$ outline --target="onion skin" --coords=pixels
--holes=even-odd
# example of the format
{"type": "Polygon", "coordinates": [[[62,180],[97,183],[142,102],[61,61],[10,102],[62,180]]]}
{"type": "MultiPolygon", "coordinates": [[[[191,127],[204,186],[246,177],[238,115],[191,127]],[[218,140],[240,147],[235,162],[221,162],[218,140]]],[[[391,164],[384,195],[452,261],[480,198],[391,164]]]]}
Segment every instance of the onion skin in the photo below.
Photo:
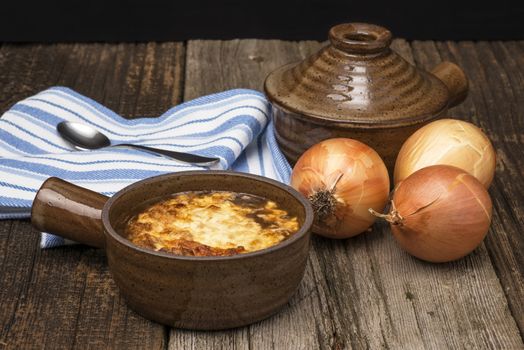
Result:
{"type": "Polygon", "coordinates": [[[413,256],[429,262],[446,262],[458,259],[470,253],[480,244],[486,235],[490,226],[492,211],[492,202],[486,189],[475,177],[458,168],[445,165],[437,165],[424,168],[415,172],[401,183],[395,190],[392,201],[392,207],[399,213],[390,212],[391,231],[401,247],[413,256]]]}
{"type": "Polygon", "coordinates": [[[342,138],[324,140],[306,151],[296,163],[291,176],[291,186],[296,189],[311,200],[316,211],[316,218],[312,231],[325,237],[341,239],[354,236],[367,230],[377,219],[367,211],[369,207],[382,212],[387,202],[390,185],[388,172],[384,163],[376,151],[363,143],[352,139],[342,138]],[[323,193],[334,200],[334,205],[326,210],[327,214],[320,215],[321,210],[315,204],[315,195],[322,195],[323,193]]]}
{"type": "Polygon", "coordinates": [[[394,179],[396,185],[416,171],[428,166],[442,164],[455,166],[462,169],[476,177],[488,189],[494,177],[496,162],[496,154],[491,142],[481,129],[470,123],[463,121],[451,119],[441,119],[428,124],[418,130],[405,141],[400,151],[395,164],[394,179]]]}

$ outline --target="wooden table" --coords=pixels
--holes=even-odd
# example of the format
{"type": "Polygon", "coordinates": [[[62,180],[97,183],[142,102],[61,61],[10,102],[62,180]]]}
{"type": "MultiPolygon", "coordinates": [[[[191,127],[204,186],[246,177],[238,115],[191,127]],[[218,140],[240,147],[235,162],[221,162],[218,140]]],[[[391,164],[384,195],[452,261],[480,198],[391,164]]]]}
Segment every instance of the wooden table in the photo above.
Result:
{"type": "MultiPolygon", "coordinates": [[[[451,116],[472,121],[483,128],[494,143],[498,158],[496,177],[490,191],[494,203],[493,222],[485,242],[466,258],[447,264],[429,264],[410,257],[398,248],[385,224],[377,224],[372,232],[344,241],[315,238],[304,279],[297,293],[278,315],[248,327],[221,332],[198,332],[173,329],[146,320],[127,308],[111,278],[103,251],[81,246],[42,250],[38,248],[39,235],[27,221],[0,221],[0,349],[50,348],[197,349],[308,349],[327,348],[414,349],[477,348],[522,349],[524,329],[524,56],[524,42],[411,42],[398,40],[392,45],[407,59],[428,69],[444,59],[456,62],[464,68],[470,80],[470,95],[464,103],[448,112],[451,116]]],[[[126,117],[157,116],[171,106],[198,96],[226,89],[240,87],[260,89],[267,73],[285,63],[303,58],[319,48],[320,43],[247,40],[228,41],[190,41],[186,43],[7,45],[0,46],[0,105],[2,112],[15,102],[52,85],[66,85],[97,100],[126,117]]]]}

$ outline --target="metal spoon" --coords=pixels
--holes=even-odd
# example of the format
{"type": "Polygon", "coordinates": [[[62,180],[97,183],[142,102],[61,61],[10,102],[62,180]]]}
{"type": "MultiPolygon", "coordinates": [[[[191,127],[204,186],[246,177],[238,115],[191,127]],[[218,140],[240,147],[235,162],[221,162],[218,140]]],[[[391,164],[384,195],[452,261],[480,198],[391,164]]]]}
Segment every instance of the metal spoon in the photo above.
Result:
{"type": "Polygon", "coordinates": [[[217,163],[220,159],[207,157],[191,154],[154,148],[145,146],[125,143],[112,145],[108,137],[94,128],[90,126],[80,123],[64,121],[59,123],[56,128],[59,134],[76,149],[81,150],[93,150],[106,147],[125,147],[134,148],[180,161],[201,166],[208,166],[217,163]]]}

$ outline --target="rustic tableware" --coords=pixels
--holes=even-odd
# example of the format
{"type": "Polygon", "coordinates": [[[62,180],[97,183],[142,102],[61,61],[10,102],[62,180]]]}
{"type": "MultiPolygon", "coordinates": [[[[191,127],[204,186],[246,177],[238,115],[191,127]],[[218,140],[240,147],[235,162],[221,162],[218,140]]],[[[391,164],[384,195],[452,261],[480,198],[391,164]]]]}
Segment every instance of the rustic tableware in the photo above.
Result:
{"type": "Polygon", "coordinates": [[[83,123],[67,121],[63,121],[57,124],[56,129],[61,137],[76,149],[83,151],[88,150],[94,150],[109,147],[122,147],[136,149],[182,162],[192,164],[203,166],[210,166],[219,162],[219,158],[206,157],[194,154],[174,151],[141,145],[124,143],[111,144],[110,140],[105,134],[93,127],[83,123]]]}
{"type": "Polygon", "coordinates": [[[313,212],[307,199],[291,188],[275,181],[259,176],[221,171],[189,171],[159,176],[143,180],[127,187],[110,198],[98,194],[56,178],[51,178],[44,183],[36,196],[32,209],[32,222],[34,227],[41,231],[53,233],[72,240],[105,249],[113,278],[130,307],[146,318],[171,326],[188,329],[211,330],[230,328],[250,324],[272,315],[289,300],[302,279],[308,255],[313,212]],[[138,212],[142,203],[160,199],[170,194],[192,190],[223,190],[255,194],[275,201],[298,218],[301,227],[299,231],[286,240],[272,247],[251,253],[220,257],[202,257],[180,256],[137,247],[121,235],[128,219],[138,212]]]}
{"type": "Polygon", "coordinates": [[[273,106],[273,115],[277,141],[287,158],[294,163],[305,150],[323,140],[336,137],[350,137],[366,143],[377,151],[391,171],[401,145],[415,130],[427,123],[444,115],[448,108],[462,102],[468,92],[468,81],[463,71],[452,62],[444,62],[435,67],[430,74],[411,65],[389,47],[392,39],[390,31],[379,26],[360,23],[351,23],[333,26],[329,33],[330,44],[303,61],[283,66],[269,74],[265,82],[265,92],[273,106]]]}

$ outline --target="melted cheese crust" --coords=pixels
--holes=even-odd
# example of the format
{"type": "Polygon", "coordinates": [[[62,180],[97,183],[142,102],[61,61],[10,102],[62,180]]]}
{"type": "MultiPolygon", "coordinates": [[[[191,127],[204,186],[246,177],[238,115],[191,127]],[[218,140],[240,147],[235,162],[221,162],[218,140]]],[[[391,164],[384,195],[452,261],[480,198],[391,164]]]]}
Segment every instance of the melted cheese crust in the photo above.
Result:
{"type": "Polygon", "coordinates": [[[291,217],[286,210],[280,209],[275,202],[253,195],[222,191],[212,192],[199,192],[195,191],[176,194],[167,199],[152,205],[131,219],[128,223],[125,230],[126,237],[136,245],[152,249],[156,251],[163,251],[181,255],[208,256],[225,256],[250,252],[266,248],[276,244],[298,231],[299,225],[296,217],[291,217]]]}

